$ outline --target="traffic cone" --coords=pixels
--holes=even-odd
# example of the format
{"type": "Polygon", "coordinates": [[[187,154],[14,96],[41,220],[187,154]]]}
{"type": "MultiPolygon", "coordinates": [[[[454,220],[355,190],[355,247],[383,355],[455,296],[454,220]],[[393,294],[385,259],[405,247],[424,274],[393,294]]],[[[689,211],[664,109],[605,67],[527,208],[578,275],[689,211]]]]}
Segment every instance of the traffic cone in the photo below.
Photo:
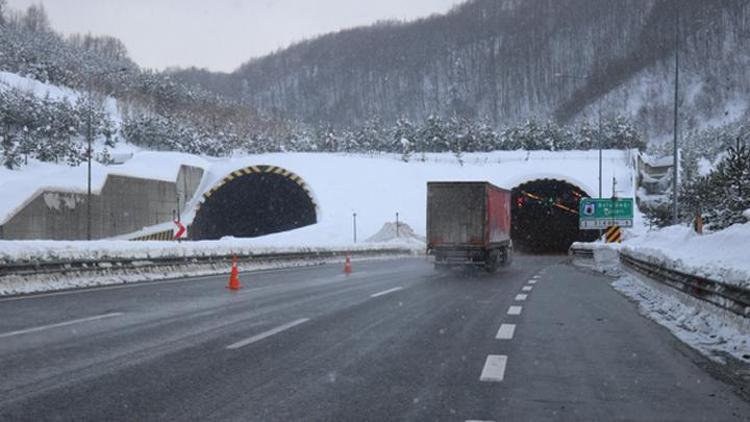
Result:
{"type": "Polygon", "coordinates": [[[237,258],[235,255],[232,260],[232,264],[229,281],[227,288],[231,290],[237,290],[241,289],[241,286],[239,278],[239,272],[237,264],[237,258]]]}
{"type": "Polygon", "coordinates": [[[345,265],[344,270],[345,275],[346,274],[350,274],[352,273],[352,269],[350,257],[348,254],[346,257],[345,265]]]}

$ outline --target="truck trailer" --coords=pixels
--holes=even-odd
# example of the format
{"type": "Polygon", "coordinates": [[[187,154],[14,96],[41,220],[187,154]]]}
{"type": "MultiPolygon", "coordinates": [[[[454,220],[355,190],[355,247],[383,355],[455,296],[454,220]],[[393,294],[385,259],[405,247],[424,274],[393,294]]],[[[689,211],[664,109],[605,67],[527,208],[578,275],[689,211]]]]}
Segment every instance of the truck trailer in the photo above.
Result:
{"type": "Polygon", "coordinates": [[[445,269],[457,266],[474,266],[483,268],[489,272],[494,272],[501,266],[511,265],[512,257],[512,241],[510,237],[511,217],[511,192],[486,182],[428,182],[427,187],[427,253],[435,256],[435,269],[445,269]]]}

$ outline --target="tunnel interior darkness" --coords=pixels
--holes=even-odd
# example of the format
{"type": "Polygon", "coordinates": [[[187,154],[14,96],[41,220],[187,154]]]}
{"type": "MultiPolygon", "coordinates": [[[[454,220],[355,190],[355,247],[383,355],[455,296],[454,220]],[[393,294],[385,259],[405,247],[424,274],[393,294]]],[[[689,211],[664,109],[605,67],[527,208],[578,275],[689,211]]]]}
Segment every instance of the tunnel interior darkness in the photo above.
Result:
{"type": "Polygon", "coordinates": [[[580,188],[564,181],[547,179],[533,181],[520,185],[512,190],[512,218],[511,235],[516,249],[522,252],[539,253],[565,253],[574,241],[594,241],[597,237],[598,233],[594,231],[585,231],[579,230],[578,212],[580,199],[590,196],[580,188]]]}
{"type": "Polygon", "coordinates": [[[315,205],[308,192],[288,176],[269,172],[262,172],[242,175],[227,181],[207,198],[198,211],[191,229],[193,240],[216,240],[226,236],[249,238],[286,231],[314,224],[317,220],[315,205]]]}

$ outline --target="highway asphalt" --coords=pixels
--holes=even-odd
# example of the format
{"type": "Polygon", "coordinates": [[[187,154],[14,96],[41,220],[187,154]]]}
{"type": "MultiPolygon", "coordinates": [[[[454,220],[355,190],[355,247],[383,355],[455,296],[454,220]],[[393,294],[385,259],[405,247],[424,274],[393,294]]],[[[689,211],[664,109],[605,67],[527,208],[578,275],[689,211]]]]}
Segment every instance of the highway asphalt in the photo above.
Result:
{"type": "Polygon", "coordinates": [[[237,293],[225,289],[226,276],[155,282],[0,300],[0,420],[123,421],[173,420],[218,421],[457,421],[478,420],[509,421],[696,420],[715,421],[750,420],[750,405],[730,385],[706,372],[704,359],[675,339],[668,331],[639,315],[635,306],[609,287],[611,279],[572,267],[564,256],[518,256],[512,266],[493,275],[436,273],[424,258],[355,262],[352,276],[341,273],[344,264],[240,274],[244,288],[237,293]]]}

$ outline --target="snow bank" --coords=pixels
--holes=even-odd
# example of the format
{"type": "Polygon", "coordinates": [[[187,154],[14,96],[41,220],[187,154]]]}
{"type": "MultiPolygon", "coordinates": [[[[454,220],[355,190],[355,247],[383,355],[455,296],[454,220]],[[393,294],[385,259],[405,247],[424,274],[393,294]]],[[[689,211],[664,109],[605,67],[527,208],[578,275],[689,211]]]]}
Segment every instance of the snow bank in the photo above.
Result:
{"type": "Polygon", "coordinates": [[[641,313],[668,329],[679,339],[713,360],[724,363],[724,353],[746,362],[750,362],[750,322],[727,311],[722,310],[710,304],[682,294],[668,287],[649,283],[632,276],[627,276],[615,281],[612,285],[616,290],[638,303],[641,313]]]}
{"type": "Polygon", "coordinates": [[[622,245],[622,251],[637,258],[660,264],[679,271],[750,289],[750,223],[736,225],[714,233],[699,235],[687,226],[674,226],[650,232],[626,241],[622,245]]]}
{"type": "Polygon", "coordinates": [[[398,248],[421,251],[424,246],[410,242],[394,242],[370,244],[329,244],[325,246],[311,244],[285,247],[258,246],[258,242],[253,239],[242,239],[227,238],[217,241],[181,242],[139,242],[106,240],[94,241],[0,241],[0,263],[48,261],[127,259],[148,259],[165,257],[214,256],[240,255],[245,256],[273,253],[324,252],[335,250],[348,250],[352,251],[377,250],[398,248]]]}
{"type": "MultiPolygon", "coordinates": [[[[132,268],[101,267],[91,271],[80,271],[70,270],[63,272],[58,272],[16,276],[10,275],[0,278],[0,297],[4,296],[36,293],[102,286],[106,286],[149,281],[224,274],[228,273],[230,268],[227,263],[218,262],[214,263],[194,263],[155,267],[139,266],[132,268]]],[[[342,263],[342,257],[319,256],[312,254],[304,259],[274,261],[259,259],[246,262],[240,261],[238,266],[241,273],[247,272],[280,268],[289,268],[337,263],[342,263]]],[[[376,251],[371,254],[352,256],[354,262],[400,258],[405,258],[413,255],[407,251],[402,255],[378,255],[376,251]]],[[[355,278],[359,275],[355,272],[351,275],[340,274],[347,277],[355,278]]]]}

